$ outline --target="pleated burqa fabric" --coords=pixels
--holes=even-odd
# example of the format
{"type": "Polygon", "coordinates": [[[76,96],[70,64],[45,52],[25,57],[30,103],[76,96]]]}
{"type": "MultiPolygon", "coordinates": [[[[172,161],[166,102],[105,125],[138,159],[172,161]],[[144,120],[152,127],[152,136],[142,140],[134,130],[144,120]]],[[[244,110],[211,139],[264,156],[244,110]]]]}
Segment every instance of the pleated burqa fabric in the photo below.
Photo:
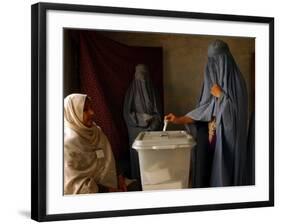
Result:
{"type": "Polygon", "coordinates": [[[200,143],[193,152],[192,164],[193,182],[193,187],[200,187],[233,186],[245,184],[245,170],[247,135],[248,109],[248,100],[246,84],[244,79],[226,43],[220,40],[215,40],[209,45],[208,52],[208,61],[205,68],[204,81],[199,102],[196,108],[186,115],[197,121],[201,121],[198,129],[197,126],[197,141],[204,141],[207,128],[202,126],[202,122],[209,122],[214,116],[216,120],[216,144],[214,148],[212,161],[206,164],[208,151],[204,143],[200,143]],[[211,87],[215,84],[219,85],[223,89],[223,93],[218,99],[210,93],[211,87]],[[206,169],[208,169],[209,177],[206,177],[206,169]]]}
{"type": "MultiPolygon", "coordinates": [[[[160,130],[162,126],[162,122],[158,96],[153,86],[149,76],[149,72],[147,67],[142,64],[136,65],[135,77],[128,89],[125,98],[124,103],[123,114],[128,130],[129,139],[129,143],[130,147],[131,147],[138,134],[143,131],[155,131],[160,130]]],[[[131,148],[130,151],[131,175],[131,179],[132,178],[140,180],[140,176],[138,156],[137,151],[131,148]]]]}

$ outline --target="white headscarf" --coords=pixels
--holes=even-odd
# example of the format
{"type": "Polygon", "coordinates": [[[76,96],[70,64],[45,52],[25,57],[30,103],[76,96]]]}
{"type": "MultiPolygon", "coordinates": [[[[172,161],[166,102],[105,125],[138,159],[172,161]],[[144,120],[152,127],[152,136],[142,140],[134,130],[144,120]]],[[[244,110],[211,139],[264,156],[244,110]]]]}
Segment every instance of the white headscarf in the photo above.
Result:
{"type": "Polygon", "coordinates": [[[93,127],[88,127],[83,124],[83,114],[84,106],[87,95],[83,94],[71,94],[64,99],[64,194],[81,194],[98,192],[98,184],[108,187],[117,188],[117,179],[115,163],[110,144],[107,138],[99,127],[94,123],[93,127]]]}

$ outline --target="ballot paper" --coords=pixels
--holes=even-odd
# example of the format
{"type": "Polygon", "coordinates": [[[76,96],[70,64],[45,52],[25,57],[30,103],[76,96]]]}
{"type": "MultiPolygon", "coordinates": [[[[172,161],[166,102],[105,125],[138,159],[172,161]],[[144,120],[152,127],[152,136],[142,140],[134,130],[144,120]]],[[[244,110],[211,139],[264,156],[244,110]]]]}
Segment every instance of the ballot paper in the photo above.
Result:
{"type": "Polygon", "coordinates": [[[152,184],[157,184],[171,180],[172,177],[171,177],[170,173],[169,168],[165,167],[165,163],[161,162],[157,162],[151,166],[146,168],[143,172],[144,181],[147,185],[147,183],[152,184]]]}
{"type": "Polygon", "coordinates": [[[166,120],[164,120],[164,124],[163,131],[167,131],[166,130],[168,124],[168,121],[166,120]]]}

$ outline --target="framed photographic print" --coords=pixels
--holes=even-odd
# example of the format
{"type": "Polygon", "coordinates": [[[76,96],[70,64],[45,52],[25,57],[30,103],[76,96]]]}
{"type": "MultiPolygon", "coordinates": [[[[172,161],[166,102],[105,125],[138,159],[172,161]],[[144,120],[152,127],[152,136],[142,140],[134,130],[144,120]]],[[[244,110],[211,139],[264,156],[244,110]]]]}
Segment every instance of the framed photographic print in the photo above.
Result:
{"type": "Polygon", "coordinates": [[[274,18],[144,9],[46,3],[32,4],[32,178],[32,220],[44,221],[169,213],[274,206],[274,18]]]}

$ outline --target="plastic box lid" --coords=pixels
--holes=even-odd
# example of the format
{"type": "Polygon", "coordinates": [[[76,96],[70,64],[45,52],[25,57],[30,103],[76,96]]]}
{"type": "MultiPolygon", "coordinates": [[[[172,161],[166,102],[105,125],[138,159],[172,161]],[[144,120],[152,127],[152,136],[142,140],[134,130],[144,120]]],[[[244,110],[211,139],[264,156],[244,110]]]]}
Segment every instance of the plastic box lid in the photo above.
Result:
{"type": "Polygon", "coordinates": [[[136,149],[137,151],[142,150],[152,149],[157,150],[171,149],[186,148],[186,149],[191,148],[196,145],[196,143],[191,135],[187,134],[187,132],[185,131],[153,131],[149,132],[142,132],[138,135],[133,144],[132,148],[136,149]]]}

